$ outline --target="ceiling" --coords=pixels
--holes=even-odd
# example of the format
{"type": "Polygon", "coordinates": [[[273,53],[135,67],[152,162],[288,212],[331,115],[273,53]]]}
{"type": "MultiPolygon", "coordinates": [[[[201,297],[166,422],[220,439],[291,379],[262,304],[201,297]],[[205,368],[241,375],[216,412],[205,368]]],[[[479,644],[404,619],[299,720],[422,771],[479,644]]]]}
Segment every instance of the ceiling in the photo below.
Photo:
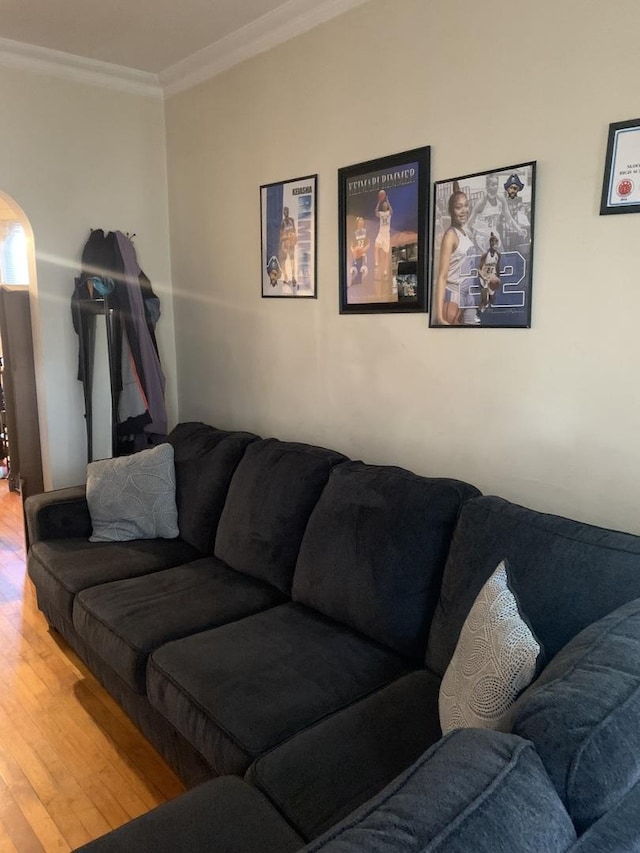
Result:
{"type": "MultiPolygon", "coordinates": [[[[200,65],[213,66],[213,72],[264,50],[347,10],[366,0],[251,0],[92,0],[0,0],[0,53],[26,55],[45,61],[64,63],[64,56],[51,54],[56,51],[68,56],[70,61],[82,56],[84,69],[88,62],[113,64],[113,74],[126,69],[157,78],[161,85],[193,74],[200,65]]],[[[100,66],[100,71],[108,73],[110,69],[100,66]]]]}

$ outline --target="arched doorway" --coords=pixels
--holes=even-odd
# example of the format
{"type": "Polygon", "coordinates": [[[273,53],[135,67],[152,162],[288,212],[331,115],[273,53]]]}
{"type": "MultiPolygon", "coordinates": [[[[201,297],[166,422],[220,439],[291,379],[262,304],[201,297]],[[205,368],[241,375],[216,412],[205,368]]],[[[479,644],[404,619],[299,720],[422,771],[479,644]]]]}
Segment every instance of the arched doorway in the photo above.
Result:
{"type": "Polygon", "coordinates": [[[2,349],[2,385],[4,401],[4,411],[2,415],[2,439],[8,448],[7,469],[10,490],[21,492],[23,497],[43,491],[43,472],[35,372],[35,363],[31,316],[31,296],[35,293],[36,275],[33,233],[30,223],[24,212],[12,198],[0,191],[0,338],[2,349]]]}

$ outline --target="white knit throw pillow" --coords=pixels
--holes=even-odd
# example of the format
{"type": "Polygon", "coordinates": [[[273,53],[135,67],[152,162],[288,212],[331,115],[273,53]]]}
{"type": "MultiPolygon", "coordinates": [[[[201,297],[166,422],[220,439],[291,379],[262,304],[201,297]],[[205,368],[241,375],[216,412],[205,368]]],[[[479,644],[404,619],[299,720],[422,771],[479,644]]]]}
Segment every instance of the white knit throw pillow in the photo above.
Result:
{"type": "Polygon", "coordinates": [[[520,614],[517,601],[509,585],[507,567],[503,559],[480,591],[465,621],[454,653],[441,684],[439,698],[440,723],[443,734],[457,728],[476,727],[499,728],[508,711],[519,695],[536,677],[542,656],[541,646],[520,614]]]}

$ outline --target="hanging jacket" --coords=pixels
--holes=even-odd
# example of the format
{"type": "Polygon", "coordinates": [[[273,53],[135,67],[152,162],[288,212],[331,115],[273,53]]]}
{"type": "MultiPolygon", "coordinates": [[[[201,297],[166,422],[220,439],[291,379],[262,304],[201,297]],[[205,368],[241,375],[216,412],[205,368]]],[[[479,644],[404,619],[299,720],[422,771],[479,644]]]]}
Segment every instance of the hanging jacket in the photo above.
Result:
{"type": "Polygon", "coordinates": [[[155,330],[160,314],[160,303],[148,279],[139,266],[131,239],[121,232],[110,232],[105,236],[103,229],[93,229],[83,249],[81,275],[76,279],[72,300],[72,318],[75,331],[79,334],[82,321],[81,346],[79,352],[78,377],[85,387],[85,407],[87,419],[88,443],[91,417],[91,388],[93,376],[93,352],[95,344],[95,315],[80,310],[82,301],[104,299],[104,310],[113,312],[110,364],[112,389],[112,405],[117,437],[116,455],[132,452],[165,440],[168,426],[164,397],[165,380],[159,358],[155,330]]]}
{"type": "Polygon", "coordinates": [[[128,314],[126,320],[127,338],[146,400],[151,422],[144,427],[145,433],[167,436],[167,415],[164,401],[165,379],[160,363],[154,338],[150,335],[140,282],[141,270],[137,260],[135,250],[130,239],[118,231],[116,237],[124,267],[123,285],[126,292],[128,303],[128,314]]]}

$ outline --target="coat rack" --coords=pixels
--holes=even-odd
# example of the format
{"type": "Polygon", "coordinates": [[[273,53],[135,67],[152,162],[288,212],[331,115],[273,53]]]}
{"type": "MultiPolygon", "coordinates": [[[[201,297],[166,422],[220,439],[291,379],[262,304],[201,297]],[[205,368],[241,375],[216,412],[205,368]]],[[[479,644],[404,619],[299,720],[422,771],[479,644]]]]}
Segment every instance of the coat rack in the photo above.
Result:
{"type": "MultiPolygon", "coordinates": [[[[81,299],[77,301],[79,346],[80,354],[79,372],[82,380],[85,410],[85,420],[87,440],[87,462],[93,461],[93,385],[96,331],[96,317],[102,315],[105,319],[111,401],[111,447],[113,456],[117,455],[117,434],[116,427],[118,392],[115,381],[117,367],[116,362],[114,316],[113,309],[109,307],[108,297],[95,297],[90,299],[81,299]]],[[[79,287],[80,280],[76,278],[76,286],[79,287]]]]}
{"type": "Polygon", "coordinates": [[[76,278],[71,303],[73,325],[79,339],[78,379],[83,382],[88,462],[93,461],[94,449],[93,422],[93,393],[96,338],[96,317],[104,316],[105,320],[111,404],[111,452],[113,457],[128,454],[165,441],[167,432],[167,418],[164,397],[165,380],[160,361],[154,328],[160,316],[160,302],[138,262],[131,238],[136,235],[118,231],[105,233],[102,229],[92,229],[82,252],[80,277],[76,278]]]}

